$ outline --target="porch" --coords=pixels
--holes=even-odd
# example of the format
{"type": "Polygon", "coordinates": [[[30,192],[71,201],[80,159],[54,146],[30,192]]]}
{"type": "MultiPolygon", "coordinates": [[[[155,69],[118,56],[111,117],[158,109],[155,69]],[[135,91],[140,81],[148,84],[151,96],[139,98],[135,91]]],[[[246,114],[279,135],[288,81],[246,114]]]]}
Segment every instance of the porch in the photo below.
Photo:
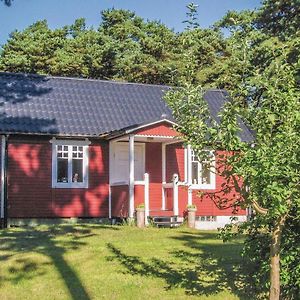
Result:
{"type": "Polygon", "coordinates": [[[155,134],[147,128],[130,134],[119,137],[110,141],[109,179],[109,218],[134,218],[135,208],[142,204],[145,206],[145,219],[147,223],[149,218],[160,217],[182,217],[185,208],[188,203],[188,193],[184,181],[184,161],[185,157],[182,142],[177,136],[177,133],[171,128],[167,135],[161,135],[155,134]]]}

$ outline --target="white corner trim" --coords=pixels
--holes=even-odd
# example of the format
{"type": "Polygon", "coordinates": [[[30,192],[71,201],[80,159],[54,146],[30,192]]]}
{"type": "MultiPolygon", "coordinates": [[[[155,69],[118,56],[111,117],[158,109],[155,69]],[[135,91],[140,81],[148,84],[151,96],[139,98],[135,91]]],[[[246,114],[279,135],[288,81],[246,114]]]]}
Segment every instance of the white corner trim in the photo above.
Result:
{"type": "Polygon", "coordinates": [[[109,186],[109,193],[108,198],[109,204],[108,202],[109,206],[109,219],[113,218],[112,217],[112,193],[110,183],[109,186]]]}
{"type": "Polygon", "coordinates": [[[188,173],[187,168],[188,170],[188,164],[187,159],[188,159],[187,155],[188,151],[187,147],[184,147],[184,182],[188,182],[188,173]]]}
{"type": "Polygon", "coordinates": [[[129,162],[129,208],[128,215],[129,213],[129,218],[133,218],[134,214],[134,175],[135,177],[134,170],[134,164],[135,166],[134,157],[134,135],[130,135],[129,138],[129,162]]]}

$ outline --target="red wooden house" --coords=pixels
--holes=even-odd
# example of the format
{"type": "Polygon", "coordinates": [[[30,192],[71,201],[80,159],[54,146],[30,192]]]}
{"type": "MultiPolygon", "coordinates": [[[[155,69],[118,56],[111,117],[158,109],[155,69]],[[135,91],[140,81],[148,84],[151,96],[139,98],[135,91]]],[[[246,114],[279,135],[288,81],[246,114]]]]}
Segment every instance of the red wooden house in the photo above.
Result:
{"type": "MultiPolygon", "coordinates": [[[[198,160],[189,146],[185,147],[173,127],[175,121],[170,110],[162,98],[168,87],[164,86],[82,79],[49,77],[22,74],[0,73],[0,123],[1,145],[1,191],[0,214],[2,225],[8,220],[9,224],[25,223],[33,219],[40,220],[66,218],[107,218],[112,219],[133,217],[136,206],[144,202],[146,220],[152,216],[175,216],[180,221],[184,215],[188,204],[195,204],[197,208],[197,226],[201,228],[215,228],[229,222],[234,214],[240,222],[246,218],[246,212],[242,209],[233,214],[232,209],[219,210],[209,198],[200,199],[197,195],[197,191],[214,191],[220,189],[223,180],[213,172],[214,165],[207,169],[204,163],[198,160]]],[[[208,103],[212,116],[216,116],[227,99],[223,90],[208,90],[204,98],[208,103]]],[[[241,138],[246,142],[252,139],[251,132],[242,124],[241,138]]]]}

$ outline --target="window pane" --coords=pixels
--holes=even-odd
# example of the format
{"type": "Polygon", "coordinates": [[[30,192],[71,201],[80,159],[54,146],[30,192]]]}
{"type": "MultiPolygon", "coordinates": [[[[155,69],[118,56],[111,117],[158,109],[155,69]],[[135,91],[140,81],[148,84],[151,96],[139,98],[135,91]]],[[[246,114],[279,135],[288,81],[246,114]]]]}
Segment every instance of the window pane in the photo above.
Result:
{"type": "Polygon", "coordinates": [[[201,176],[202,184],[210,184],[211,182],[211,175],[210,164],[208,163],[202,163],[202,172],[201,176]]]}
{"type": "Polygon", "coordinates": [[[83,182],[83,160],[81,159],[72,159],[72,181],[75,182],[83,182]]]}
{"type": "Polygon", "coordinates": [[[198,162],[192,162],[192,183],[194,184],[198,184],[198,162]]]}
{"type": "Polygon", "coordinates": [[[59,158],[57,160],[57,182],[63,182],[67,183],[68,181],[68,161],[67,159],[59,158]]]}

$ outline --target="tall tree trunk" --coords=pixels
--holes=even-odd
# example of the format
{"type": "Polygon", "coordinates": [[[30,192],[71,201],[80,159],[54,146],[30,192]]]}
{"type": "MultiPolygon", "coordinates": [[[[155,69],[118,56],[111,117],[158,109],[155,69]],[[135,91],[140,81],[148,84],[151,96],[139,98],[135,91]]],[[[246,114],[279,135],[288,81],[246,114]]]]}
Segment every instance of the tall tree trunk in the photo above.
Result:
{"type": "Polygon", "coordinates": [[[274,231],[273,229],[272,236],[272,240],[270,248],[270,283],[269,300],[279,300],[280,298],[280,255],[281,241],[282,233],[286,218],[286,214],[278,218],[275,224],[274,231]]]}

